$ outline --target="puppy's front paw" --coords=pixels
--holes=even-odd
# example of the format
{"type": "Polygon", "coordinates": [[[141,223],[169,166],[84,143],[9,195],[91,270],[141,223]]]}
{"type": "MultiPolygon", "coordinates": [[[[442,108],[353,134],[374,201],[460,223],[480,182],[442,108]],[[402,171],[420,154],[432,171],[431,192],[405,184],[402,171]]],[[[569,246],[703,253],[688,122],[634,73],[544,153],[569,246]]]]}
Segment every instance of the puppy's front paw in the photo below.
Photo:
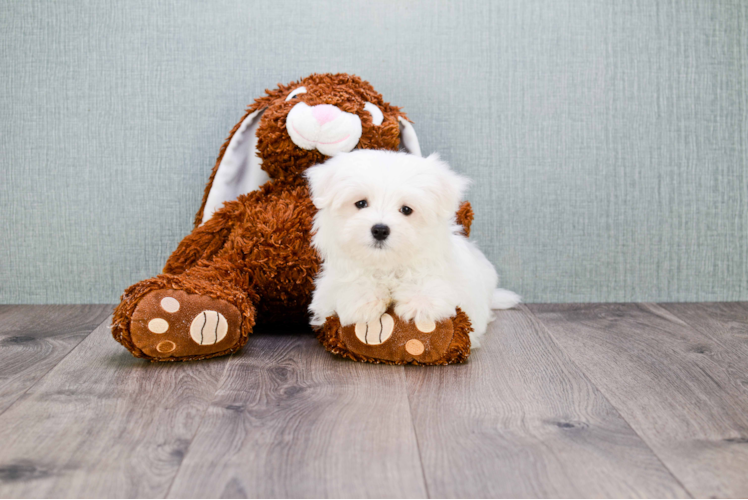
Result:
{"type": "Polygon", "coordinates": [[[348,304],[339,305],[337,313],[343,326],[356,323],[367,323],[378,320],[385,312],[389,305],[389,299],[374,296],[370,296],[365,299],[354,301],[348,304]]]}
{"type": "Polygon", "coordinates": [[[440,300],[421,295],[418,295],[402,301],[395,306],[395,313],[402,319],[408,321],[414,321],[419,324],[424,324],[437,322],[455,315],[456,310],[455,306],[451,306],[445,301],[440,300]]]}

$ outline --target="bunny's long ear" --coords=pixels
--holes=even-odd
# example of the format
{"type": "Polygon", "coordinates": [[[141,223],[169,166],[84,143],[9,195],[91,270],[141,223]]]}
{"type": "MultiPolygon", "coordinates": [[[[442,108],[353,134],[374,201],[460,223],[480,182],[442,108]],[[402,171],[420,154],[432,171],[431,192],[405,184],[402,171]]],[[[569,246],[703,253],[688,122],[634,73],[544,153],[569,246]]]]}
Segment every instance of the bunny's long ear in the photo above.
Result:
{"type": "Polygon", "coordinates": [[[448,164],[440,159],[438,153],[433,153],[425,159],[431,164],[431,169],[429,173],[430,182],[428,188],[433,194],[435,200],[437,200],[435,211],[440,213],[443,217],[453,217],[458,210],[468,188],[471,182],[468,178],[462,176],[453,171],[448,164]]]}
{"type": "Polygon", "coordinates": [[[255,190],[268,181],[269,177],[261,167],[261,159],[257,157],[257,131],[264,108],[248,112],[237,125],[233,128],[228,140],[222,149],[219,158],[206,188],[201,208],[197,213],[195,222],[196,226],[210,219],[214,212],[222,207],[225,202],[234,200],[242,194],[255,190]]]}
{"type": "Polygon", "coordinates": [[[407,152],[418,156],[422,156],[419,141],[414,128],[408,120],[400,116],[398,120],[400,124],[400,136],[401,146],[403,146],[407,152]]]}

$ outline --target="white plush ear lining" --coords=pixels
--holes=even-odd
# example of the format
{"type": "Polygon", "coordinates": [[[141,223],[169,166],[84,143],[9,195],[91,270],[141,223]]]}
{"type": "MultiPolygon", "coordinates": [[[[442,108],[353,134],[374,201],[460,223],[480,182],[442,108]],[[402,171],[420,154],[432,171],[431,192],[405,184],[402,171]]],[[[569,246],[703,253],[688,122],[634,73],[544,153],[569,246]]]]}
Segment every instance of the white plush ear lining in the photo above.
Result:
{"type": "Polygon", "coordinates": [[[266,172],[261,167],[261,160],[257,156],[257,130],[263,110],[258,110],[248,115],[232,138],[218,168],[205,205],[202,222],[207,221],[225,202],[234,200],[239,196],[254,190],[258,188],[270,179],[266,172]]]}
{"type": "Polygon", "coordinates": [[[418,138],[414,128],[407,120],[402,117],[397,117],[400,124],[400,134],[401,144],[408,152],[417,156],[422,156],[422,155],[418,138]]]}

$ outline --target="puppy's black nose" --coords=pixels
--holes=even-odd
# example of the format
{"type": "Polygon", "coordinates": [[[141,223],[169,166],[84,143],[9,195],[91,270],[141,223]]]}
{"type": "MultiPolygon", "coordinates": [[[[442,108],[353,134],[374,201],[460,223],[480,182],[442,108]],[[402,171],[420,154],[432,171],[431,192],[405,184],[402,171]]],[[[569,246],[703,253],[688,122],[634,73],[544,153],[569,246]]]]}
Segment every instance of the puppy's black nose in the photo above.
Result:
{"type": "Polygon", "coordinates": [[[371,227],[371,232],[374,238],[379,241],[383,241],[388,237],[390,233],[390,229],[387,225],[381,224],[377,224],[371,227]]]}

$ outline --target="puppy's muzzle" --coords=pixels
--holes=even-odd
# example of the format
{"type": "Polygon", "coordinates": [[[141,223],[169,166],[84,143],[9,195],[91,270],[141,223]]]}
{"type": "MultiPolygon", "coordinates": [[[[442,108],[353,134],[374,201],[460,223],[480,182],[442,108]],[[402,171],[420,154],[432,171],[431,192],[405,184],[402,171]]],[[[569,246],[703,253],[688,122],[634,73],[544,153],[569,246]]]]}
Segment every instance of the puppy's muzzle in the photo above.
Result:
{"type": "Polygon", "coordinates": [[[371,227],[371,232],[374,239],[378,241],[382,241],[386,240],[390,233],[390,229],[387,225],[381,224],[377,224],[371,227]]]}

